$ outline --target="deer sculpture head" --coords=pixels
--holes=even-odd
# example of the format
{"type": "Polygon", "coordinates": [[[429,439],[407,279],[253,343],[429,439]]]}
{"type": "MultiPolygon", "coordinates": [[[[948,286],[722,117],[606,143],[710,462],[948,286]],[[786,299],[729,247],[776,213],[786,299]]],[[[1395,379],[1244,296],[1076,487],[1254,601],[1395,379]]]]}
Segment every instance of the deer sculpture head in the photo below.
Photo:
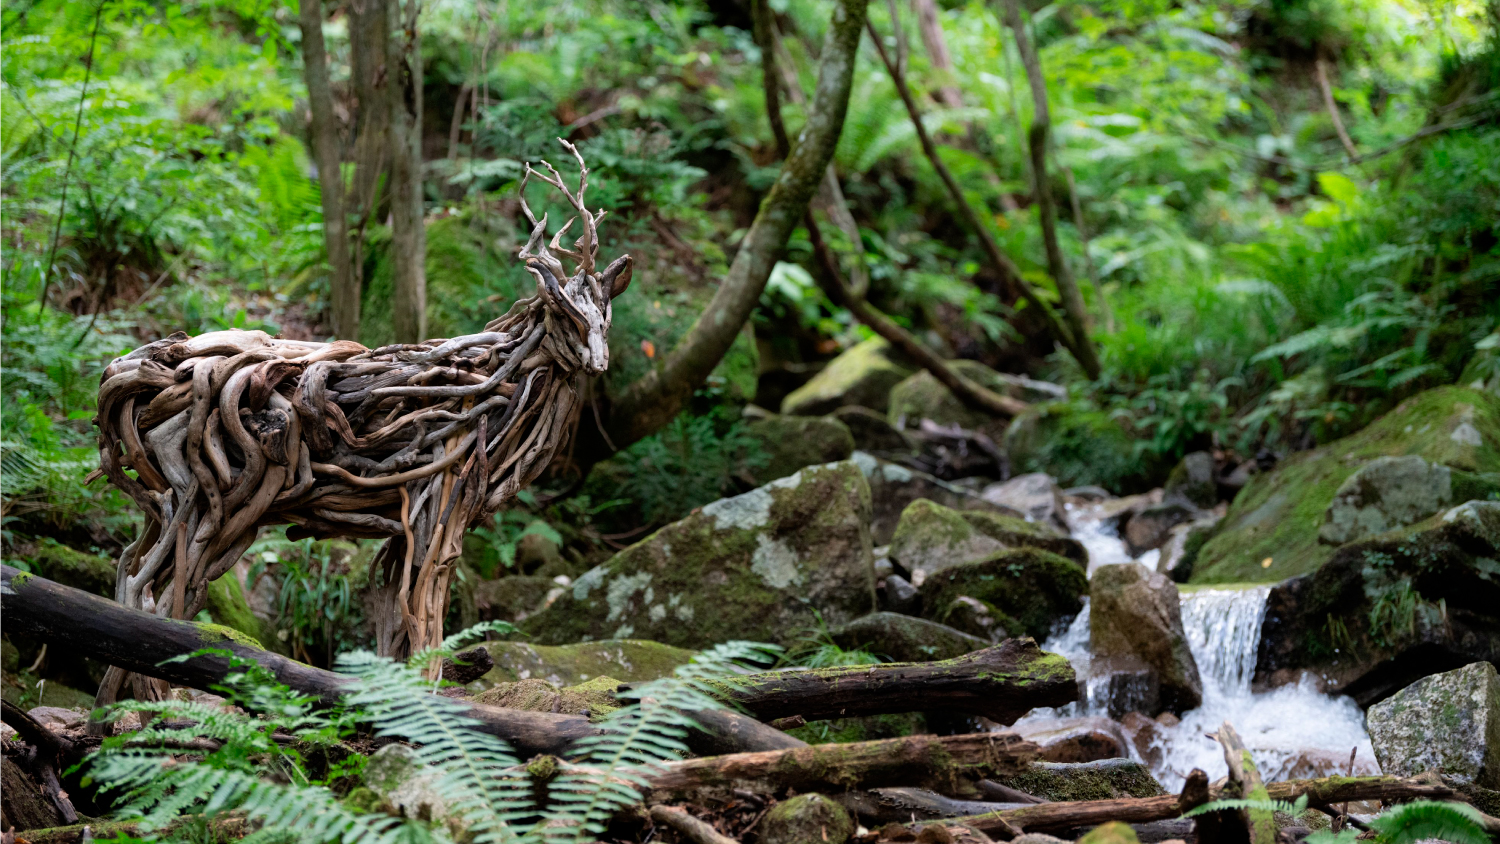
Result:
{"type": "Polygon", "coordinates": [[[626,290],[632,278],[633,262],[629,255],[619,257],[600,273],[594,271],[598,248],[597,227],[607,212],[590,213],[585,204],[588,170],[575,145],[560,139],[580,164],[579,186],[575,194],[567,188],[557,170],[544,160],[549,177],[527,166],[520,186],[521,206],[532,228],[527,244],[517,254],[537,283],[539,294],[549,310],[549,334],[557,339],[559,363],[589,375],[603,373],[609,365],[608,334],[612,321],[612,299],[626,290]],[[525,187],[532,175],[560,191],[576,212],[548,243],[546,239],[547,215],[538,220],[525,201],[525,187]],[[561,244],[564,234],[581,218],[583,231],[570,250],[561,244]],[[558,256],[566,257],[575,263],[576,272],[569,276],[558,256]]]}

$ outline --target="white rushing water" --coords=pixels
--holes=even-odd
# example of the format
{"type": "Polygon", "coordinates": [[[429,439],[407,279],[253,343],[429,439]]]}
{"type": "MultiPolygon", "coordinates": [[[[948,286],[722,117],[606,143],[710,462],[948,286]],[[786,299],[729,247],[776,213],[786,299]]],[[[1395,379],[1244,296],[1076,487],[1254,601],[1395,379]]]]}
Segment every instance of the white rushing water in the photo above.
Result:
{"type": "MultiPolygon", "coordinates": [[[[1212,781],[1228,773],[1219,744],[1206,736],[1228,720],[1245,741],[1267,781],[1341,773],[1347,770],[1351,749],[1355,752],[1355,773],[1379,773],[1361,710],[1351,699],[1323,694],[1310,681],[1258,693],[1251,691],[1263,616],[1270,585],[1241,588],[1181,588],[1181,609],[1185,635],[1200,672],[1204,693],[1202,706],[1184,714],[1178,724],[1156,726],[1154,736],[1143,749],[1129,747],[1132,757],[1147,764],[1165,788],[1176,792],[1191,769],[1203,768],[1212,781]]],[[[1100,565],[1135,562],[1154,568],[1156,551],[1132,561],[1119,538],[1097,521],[1078,520],[1074,533],[1090,553],[1090,574],[1100,565]]],[[[1042,647],[1068,657],[1080,678],[1089,675],[1089,606],[1086,599],[1081,613],[1042,647]]],[[[1058,710],[1037,710],[1026,721],[1081,715],[1106,715],[1106,703],[1095,683],[1083,701],[1058,710]]]]}

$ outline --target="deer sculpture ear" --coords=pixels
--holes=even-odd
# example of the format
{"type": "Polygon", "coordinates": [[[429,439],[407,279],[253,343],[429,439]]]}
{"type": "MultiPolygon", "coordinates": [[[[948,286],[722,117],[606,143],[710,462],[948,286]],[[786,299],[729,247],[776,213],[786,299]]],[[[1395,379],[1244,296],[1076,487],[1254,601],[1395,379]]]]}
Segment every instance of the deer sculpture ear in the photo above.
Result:
{"type": "Polygon", "coordinates": [[[608,290],[611,299],[617,297],[626,290],[630,283],[633,275],[633,259],[627,254],[620,257],[613,262],[606,268],[601,277],[602,286],[608,290]]]}

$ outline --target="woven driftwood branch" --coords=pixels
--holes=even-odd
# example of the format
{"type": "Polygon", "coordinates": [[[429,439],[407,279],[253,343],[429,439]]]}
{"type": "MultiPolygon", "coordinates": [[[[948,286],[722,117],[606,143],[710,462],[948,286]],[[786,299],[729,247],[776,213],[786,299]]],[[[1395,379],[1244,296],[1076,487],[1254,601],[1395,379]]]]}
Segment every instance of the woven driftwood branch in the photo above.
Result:
{"type": "MultiPolygon", "coordinates": [[[[536,296],[520,300],[476,335],[370,349],[351,341],[313,343],[273,338],[260,331],[222,331],[191,337],[178,333],[115,359],[103,373],[98,404],[101,472],[139,504],[146,517],[144,530],[120,558],[115,598],[127,607],[151,609],[162,617],[191,618],[207,603],[207,585],[233,566],[265,525],[291,524],[290,536],[388,538],[376,561],[384,578],[375,625],[378,652],[399,656],[440,642],[451,574],[466,528],[503,505],[538,477],[569,440],[578,420],[582,378],[607,369],[611,302],[630,282],[633,260],[626,255],[596,273],[598,214],[584,205],[588,171],[574,147],[563,141],[582,169],[576,192],[544,161],[548,176],[528,169],[521,188],[533,176],[561,192],[576,214],[548,243],[546,216],[538,220],[521,200],[532,233],[518,256],[537,283],[536,296]],[[560,240],[577,218],[583,235],[569,248],[560,240]],[[577,269],[569,277],[558,256],[570,259],[577,269]]],[[[113,671],[104,686],[118,685],[122,675],[113,671]]]]}

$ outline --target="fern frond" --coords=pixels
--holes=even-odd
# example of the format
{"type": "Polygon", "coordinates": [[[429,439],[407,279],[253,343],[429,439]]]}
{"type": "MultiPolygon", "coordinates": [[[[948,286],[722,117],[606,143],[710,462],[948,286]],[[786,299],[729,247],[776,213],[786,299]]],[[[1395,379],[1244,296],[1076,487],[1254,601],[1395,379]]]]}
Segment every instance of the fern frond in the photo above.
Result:
{"type": "Polygon", "coordinates": [[[1307,809],[1308,799],[1306,795],[1302,795],[1294,802],[1266,799],[1251,799],[1229,798],[1212,801],[1183,813],[1182,818],[1189,818],[1212,812],[1228,810],[1250,810],[1280,812],[1295,816],[1301,815],[1307,809]]]}
{"type": "Polygon", "coordinates": [[[473,641],[480,640],[489,633],[493,632],[501,635],[505,635],[516,632],[516,628],[508,622],[500,620],[493,620],[474,625],[445,638],[439,646],[413,654],[407,661],[408,666],[421,667],[427,665],[432,659],[449,657],[473,641]]]}
{"type": "Polygon", "coordinates": [[[1473,807],[1463,803],[1432,801],[1415,801],[1399,805],[1371,821],[1369,826],[1378,834],[1381,844],[1413,844],[1421,840],[1436,839],[1457,844],[1488,844],[1491,840],[1484,827],[1480,813],[1473,807]]]}

